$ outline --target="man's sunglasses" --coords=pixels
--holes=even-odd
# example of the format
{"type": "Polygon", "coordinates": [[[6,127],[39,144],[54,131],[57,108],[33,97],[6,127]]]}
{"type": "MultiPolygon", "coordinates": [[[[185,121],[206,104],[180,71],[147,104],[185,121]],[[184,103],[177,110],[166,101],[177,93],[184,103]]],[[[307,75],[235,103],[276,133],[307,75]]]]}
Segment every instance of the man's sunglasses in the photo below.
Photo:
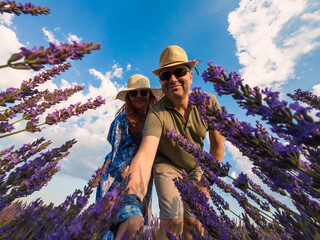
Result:
{"type": "Polygon", "coordinates": [[[166,81],[170,80],[172,74],[177,78],[181,77],[186,75],[189,70],[190,69],[184,68],[179,68],[177,69],[176,69],[172,71],[168,71],[164,72],[159,75],[159,79],[162,81],[166,81]]]}
{"type": "Polygon", "coordinates": [[[143,89],[141,90],[134,90],[128,91],[129,96],[133,98],[135,98],[138,94],[139,91],[141,93],[139,94],[143,97],[145,97],[149,94],[149,90],[147,89],[143,89]]]}

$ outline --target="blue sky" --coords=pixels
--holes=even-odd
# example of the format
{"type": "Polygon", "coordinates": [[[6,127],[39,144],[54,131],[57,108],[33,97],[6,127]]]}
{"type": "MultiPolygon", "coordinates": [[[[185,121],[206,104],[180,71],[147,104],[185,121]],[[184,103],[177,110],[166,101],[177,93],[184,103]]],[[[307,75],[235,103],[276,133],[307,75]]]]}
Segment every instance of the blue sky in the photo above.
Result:
{"type": "MultiPolygon", "coordinates": [[[[158,79],[150,73],[157,68],[159,54],[167,45],[179,45],[185,49],[190,59],[200,59],[199,67],[206,69],[206,61],[211,61],[215,64],[222,65],[229,71],[241,72],[246,83],[252,86],[269,87],[280,92],[283,99],[287,100],[286,94],[300,88],[320,95],[320,5],[317,0],[241,0],[157,1],[74,1],[48,0],[31,2],[36,5],[46,6],[51,9],[51,14],[36,17],[27,15],[13,16],[8,14],[0,15],[0,62],[4,64],[11,54],[18,51],[21,46],[31,48],[35,45],[48,47],[48,41],[57,43],[77,40],[88,42],[101,43],[101,50],[94,51],[81,61],[72,61],[72,68],[42,88],[51,89],[68,87],[74,84],[85,84],[85,90],[71,98],[69,102],[59,106],[66,106],[71,102],[84,101],[88,98],[100,95],[106,98],[107,104],[96,111],[89,111],[80,119],[71,119],[65,124],[45,128],[40,134],[20,134],[0,141],[1,150],[10,144],[20,145],[33,140],[40,135],[52,140],[54,145],[60,145],[69,139],[76,138],[79,142],[71,149],[71,153],[66,159],[61,161],[61,170],[46,188],[32,197],[41,196],[44,200],[59,203],[76,188],[82,188],[94,171],[103,163],[104,157],[111,149],[106,140],[106,133],[117,109],[121,106],[121,102],[112,100],[112,96],[125,87],[125,83],[131,75],[139,73],[149,77],[152,87],[160,87],[158,79]]],[[[233,176],[242,171],[250,173],[250,162],[227,142],[224,160],[231,162],[233,176]]],[[[27,79],[35,74],[34,72],[6,70],[1,69],[0,91],[12,86],[17,88],[23,79],[27,79]]],[[[254,119],[247,119],[230,97],[218,97],[219,101],[230,113],[234,113],[240,118],[254,123],[254,119]]],[[[198,85],[208,92],[215,93],[212,86],[203,82],[200,76],[195,73],[193,86],[198,85]]]]}

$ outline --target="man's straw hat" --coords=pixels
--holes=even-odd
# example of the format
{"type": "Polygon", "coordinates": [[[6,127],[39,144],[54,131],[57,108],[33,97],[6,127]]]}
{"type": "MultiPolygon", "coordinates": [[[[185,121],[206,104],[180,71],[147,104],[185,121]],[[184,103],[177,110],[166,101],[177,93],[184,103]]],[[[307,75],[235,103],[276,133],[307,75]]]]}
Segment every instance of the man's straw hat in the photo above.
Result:
{"type": "Polygon", "coordinates": [[[159,77],[159,72],[164,68],[170,67],[183,64],[187,65],[190,69],[191,70],[196,66],[197,62],[198,61],[194,60],[189,61],[186,52],[180,47],[176,45],[172,45],[174,46],[169,46],[164,49],[160,56],[159,63],[159,68],[151,72],[155,75],[159,77]]]}
{"type": "Polygon", "coordinates": [[[127,82],[127,89],[120,91],[114,99],[121,99],[119,100],[125,101],[125,97],[128,91],[132,90],[143,89],[150,89],[153,94],[156,98],[157,99],[161,98],[161,97],[163,94],[161,89],[156,89],[150,88],[150,83],[148,78],[140,74],[135,74],[130,77],[127,82]]]}

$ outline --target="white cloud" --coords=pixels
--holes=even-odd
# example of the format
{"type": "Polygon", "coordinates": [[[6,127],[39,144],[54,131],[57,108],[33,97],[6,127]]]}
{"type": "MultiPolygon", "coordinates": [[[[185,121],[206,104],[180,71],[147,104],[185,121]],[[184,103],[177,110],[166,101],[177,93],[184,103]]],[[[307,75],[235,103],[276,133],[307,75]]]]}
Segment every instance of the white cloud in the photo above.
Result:
{"type": "Polygon", "coordinates": [[[128,63],[127,66],[126,71],[131,71],[132,67],[131,64],[128,63]]]}
{"type": "Polygon", "coordinates": [[[238,8],[228,15],[229,26],[228,30],[236,40],[237,54],[240,64],[244,66],[240,71],[246,83],[252,86],[258,85],[262,87],[268,86],[278,88],[287,81],[294,76],[294,68],[298,58],[303,54],[309,53],[320,45],[320,11],[315,9],[320,6],[309,0],[259,0],[253,1],[245,0],[241,0],[238,8]]]}
{"type": "Polygon", "coordinates": [[[231,174],[231,176],[234,180],[235,179],[239,176],[238,175],[234,170],[231,174]]]}
{"type": "Polygon", "coordinates": [[[112,67],[112,68],[114,71],[112,74],[113,77],[122,78],[123,71],[123,67],[122,69],[118,64],[115,63],[112,67]]]}
{"type": "Polygon", "coordinates": [[[247,157],[243,156],[241,152],[234,146],[228,141],[226,141],[225,144],[226,147],[228,152],[230,152],[232,156],[232,158],[236,164],[236,166],[232,166],[239,170],[249,175],[253,175],[252,171],[251,170],[253,166],[251,162],[247,157]]]}
{"type": "MultiPolygon", "coordinates": [[[[68,35],[62,34],[62,36],[59,41],[59,38],[53,33],[54,32],[49,30],[45,27],[43,27],[42,30],[45,36],[45,38],[48,42],[52,42],[56,44],[58,44],[63,41],[61,41],[62,38],[64,42],[65,41],[71,44],[73,41],[77,42],[81,42],[83,38],[77,36],[77,35],[70,33],[66,34],[68,35]]],[[[54,30],[56,33],[60,31],[60,27],[55,27],[54,30]]]]}
{"type": "Polygon", "coordinates": [[[59,44],[59,40],[56,39],[52,31],[46,29],[46,27],[43,27],[42,30],[45,36],[47,41],[50,42],[57,44],[59,44]]]}
{"type": "Polygon", "coordinates": [[[81,42],[83,38],[81,38],[73,34],[69,33],[67,39],[68,43],[72,43],[73,41],[77,42],[81,42]]]}
{"type": "Polygon", "coordinates": [[[307,13],[303,15],[302,16],[301,18],[305,20],[310,20],[315,22],[319,22],[320,20],[320,10],[310,13],[307,13]]]}
{"type": "MultiPolygon", "coordinates": [[[[20,48],[24,45],[20,43],[14,31],[9,28],[4,26],[5,25],[0,25],[0,65],[5,65],[12,54],[15,53],[20,52],[20,48]]],[[[31,71],[12,69],[7,67],[0,69],[1,78],[0,85],[0,90],[4,90],[10,87],[19,87],[22,81],[22,80],[26,80],[33,76],[31,71]]]]}
{"type": "Polygon", "coordinates": [[[12,14],[8,14],[4,13],[6,14],[1,14],[0,17],[0,24],[5,24],[3,25],[11,26],[12,24],[12,20],[14,17],[14,15],[12,14]]]}
{"type": "Polygon", "coordinates": [[[313,87],[314,94],[320,96],[320,84],[318,84],[314,86],[313,87]]]}

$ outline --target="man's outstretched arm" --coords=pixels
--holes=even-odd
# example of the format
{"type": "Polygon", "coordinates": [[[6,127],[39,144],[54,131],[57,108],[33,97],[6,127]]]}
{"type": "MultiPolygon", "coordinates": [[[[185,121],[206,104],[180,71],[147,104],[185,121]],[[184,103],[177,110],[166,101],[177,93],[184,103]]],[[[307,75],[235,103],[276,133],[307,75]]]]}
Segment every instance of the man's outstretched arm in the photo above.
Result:
{"type": "Polygon", "coordinates": [[[157,150],[159,143],[159,138],[152,136],[144,136],[138,151],[134,157],[131,162],[130,167],[128,172],[131,176],[130,180],[127,186],[128,190],[128,194],[134,194],[138,196],[142,200],[145,196],[147,192],[149,181],[151,176],[152,168],[157,150]]]}

